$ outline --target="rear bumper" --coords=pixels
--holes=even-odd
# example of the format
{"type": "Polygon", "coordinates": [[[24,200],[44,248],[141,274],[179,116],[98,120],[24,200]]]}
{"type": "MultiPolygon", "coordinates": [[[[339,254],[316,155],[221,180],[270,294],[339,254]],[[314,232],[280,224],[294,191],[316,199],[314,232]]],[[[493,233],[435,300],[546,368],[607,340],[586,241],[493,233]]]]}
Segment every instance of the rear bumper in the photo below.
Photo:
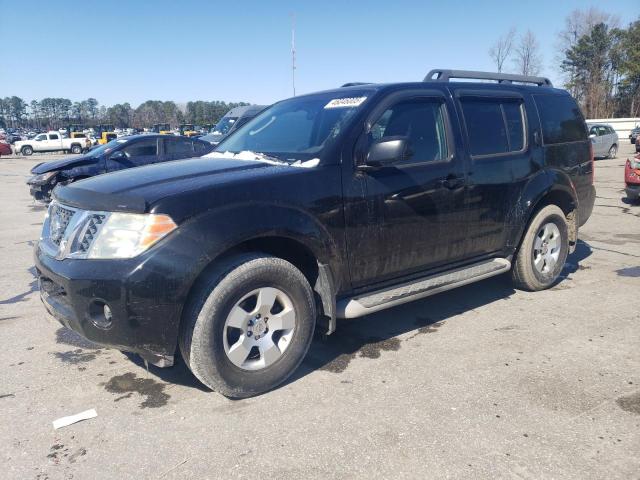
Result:
{"type": "Polygon", "coordinates": [[[640,199],[640,184],[626,184],[625,192],[627,197],[627,198],[631,199],[636,200],[640,199]]]}
{"type": "Polygon", "coordinates": [[[592,185],[586,190],[586,194],[584,194],[580,200],[578,209],[579,227],[585,224],[591,215],[594,207],[596,192],[595,187],[596,186],[592,185]]]}

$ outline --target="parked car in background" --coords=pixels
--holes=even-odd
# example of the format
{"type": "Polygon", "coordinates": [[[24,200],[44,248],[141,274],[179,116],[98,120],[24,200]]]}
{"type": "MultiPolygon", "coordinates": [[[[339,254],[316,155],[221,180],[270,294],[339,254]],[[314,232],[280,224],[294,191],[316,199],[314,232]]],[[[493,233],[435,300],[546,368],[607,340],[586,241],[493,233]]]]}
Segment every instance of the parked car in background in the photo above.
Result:
{"type": "Polygon", "coordinates": [[[85,155],[38,164],[30,170],[33,175],[28,181],[32,197],[38,201],[49,202],[52,189],[58,185],[69,183],[105,173],[167,161],[201,156],[213,150],[213,146],[207,142],[183,137],[173,137],[162,135],[149,134],[124,137],[93,148],[85,155]]]}
{"type": "Polygon", "coordinates": [[[35,152],[54,152],[58,151],[69,152],[79,154],[89,149],[91,145],[89,138],[64,138],[60,132],[56,131],[49,132],[36,135],[33,139],[17,141],[13,144],[16,152],[26,156],[30,156],[35,152]]]}
{"type": "Polygon", "coordinates": [[[284,381],[302,362],[315,332],[333,334],[337,318],[355,318],[510,271],[515,287],[535,292],[555,285],[569,255],[576,247],[579,229],[588,219],[594,206],[593,161],[586,123],[575,100],[565,90],[555,89],[547,78],[441,70],[431,72],[423,82],[355,86],[295,97],[269,107],[224,140],[213,152],[203,158],[144,167],[136,176],[122,171],[56,189],[34,253],[43,306],[61,323],[93,342],[141,354],[147,361],[169,367],[178,348],[186,365],[207,386],[229,397],[247,397],[268,391],[284,381]],[[494,82],[453,82],[452,78],[489,80],[494,82]]]}
{"type": "Polygon", "coordinates": [[[215,126],[210,134],[199,137],[202,139],[216,145],[222,141],[226,137],[232,133],[253,118],[259,113],[267,107],[263,105],[251,105],[247,106],[235,107],[225,114],[215,126]]]}
{"type": "Polygon", "coordinates": [[[589,134],[593,146],[594,156],[597,158],[615,158],[618,150],[619,142],[618,136],[614,129],[609,124],[588,124],[589,130],[589,134]]]}
{"type": "Polygon", "coordinates": [[[640,134],[640,126],[637,126],[633,129],[632,129],[629,135],[630,140],[631,144],[636,144],[637,139],[640,134]]]}
{"type": "Polygon", "coordinates": [[[5,141],[1,140],[0,141],[0,156],[7,156],[12,155],[12,149],[10,144],[5,141]]]}
{"type": "Polygon", "coordinates": [[[633,158],[629,159],[626,161],[624,177],[625,181],[625,191],[627,199],[634,202],[640,200],[640,153],[633,158]]]}

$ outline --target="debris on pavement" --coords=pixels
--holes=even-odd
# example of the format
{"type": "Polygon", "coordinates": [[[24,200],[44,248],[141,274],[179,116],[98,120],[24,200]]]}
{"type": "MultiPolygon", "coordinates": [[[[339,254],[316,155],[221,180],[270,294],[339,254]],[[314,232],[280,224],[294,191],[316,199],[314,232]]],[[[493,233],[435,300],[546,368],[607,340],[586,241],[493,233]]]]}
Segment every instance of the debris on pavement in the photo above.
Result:
{"type": "Polygon", "coordinates": [[[65,427],[81,421],[86,420],[97,417],[97,413],[95,409],[91,409],[79,413],[74,415],[64,417],[57,419],[52,422],[54,429],[57,429],[65,427]]]}

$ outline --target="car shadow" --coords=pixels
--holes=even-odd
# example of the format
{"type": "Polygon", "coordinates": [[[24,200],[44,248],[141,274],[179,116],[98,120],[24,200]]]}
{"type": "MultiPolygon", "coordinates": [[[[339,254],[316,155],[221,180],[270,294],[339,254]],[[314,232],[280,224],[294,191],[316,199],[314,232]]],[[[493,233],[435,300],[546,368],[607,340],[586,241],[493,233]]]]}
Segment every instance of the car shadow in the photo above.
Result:
{"type": "Polygon", "coordinates": [[[124,355],[133,363],[142,369],[148,370],[148,373],[153,375],[166,383],[174,384],[197,389],[204,392],[210,392],[210,390],[193,375],[178,352],[177,351],[174,360],[174,365],[169,368],[163,368],[157,367],[151,364],[146,365],[144,360],[138,355],[130,352],[123,352],[124,355]]]}
{"type": "MultiPolygon", "coordinates": [[[[383,351],[400,350],[402,343],[400,336],[410,334],[409,339],[419,335],[436,333],[441,325],[461,314],[499,300],[508,300],[515,292],[508,273],[479,282],[357,319],[347,320],[338,320],[337,331],[329,337],[315,339],[302,365],[286,383],[293,382],[316,370],[322,370],[340,374],[345,371],[352,360],[357,357],[378,358],[383,351]]],[[[584,267],[580,263],[592,254],[592,248],[584,241],[578,240],[575,251],[568,256],[566,265],[554,286],[571,280],[570,276],[584,267]]]]}

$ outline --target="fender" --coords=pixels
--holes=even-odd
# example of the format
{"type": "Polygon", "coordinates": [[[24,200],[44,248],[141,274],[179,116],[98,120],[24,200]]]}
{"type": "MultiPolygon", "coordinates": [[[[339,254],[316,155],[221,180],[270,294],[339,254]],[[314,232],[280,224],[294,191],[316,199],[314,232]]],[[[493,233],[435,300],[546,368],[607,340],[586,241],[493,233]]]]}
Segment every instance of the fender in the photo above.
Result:
{"type": "MultiPolygon", "coordinates": [[[[578,198],[575,187],[567,174],[557,169],[544,169],[530,177],[522,188],[520,197],[516,200],[507,215],[507,224],[511,229],[508,239],[508,247],[517,248],[533,214],[538,208],[541,201],[549,195],[560,195],[569,201],[564,205],[560,205],[562,209],[576,210],[578,206],[578,198]]],[[[577,226],[572,227],[575,234],[571,236],[575,238],[577,226]]],[[[570,225],[570,233],[573,231],[570,225]]]]}
{"type": "Polygon", "coordinates": [[[209,265],[223,254],[246,242],[269,237],[276,237],[292,240],[305,247],[314,257],[317,263],[318,275],[312,287],[319,298],[324,324],[325,334],[331,334],[336,329],[336,312],[335,301],[337,289],[336,279],[340,278],[342,256],[332,236],[325,226],[308,212],[289,206],[274,204],[248,204],[228,206],[206,212],[191,219],[180,226],[181,235],[188,237],[190,242],[198,244],[206,258],[199,260],[200,269],[194,277],[189,288],[209,265]]]}

